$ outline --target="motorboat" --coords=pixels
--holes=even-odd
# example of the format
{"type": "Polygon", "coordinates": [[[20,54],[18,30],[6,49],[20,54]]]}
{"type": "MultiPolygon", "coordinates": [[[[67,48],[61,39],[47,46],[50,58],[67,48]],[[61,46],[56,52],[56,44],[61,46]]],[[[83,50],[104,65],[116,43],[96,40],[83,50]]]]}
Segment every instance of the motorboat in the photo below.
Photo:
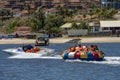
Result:
{"type": "Polygon", "coordinates": [[[32,54],[42,56],[52,56],[54,53],[54,49],[46,48],[37,48],[40,50],[36,51],[26,51],[22,50],[19,48],[10,48],[8,49],[4,49],[3,51],[13,55],[22,54],[32,54]]]}
{"type": "Polygon", "coordinates": [[[47,34],[38,34],[38,37],[36,38],[35,45],[38,46],[45,46],[49,45],[49,38],[47,34]]]}

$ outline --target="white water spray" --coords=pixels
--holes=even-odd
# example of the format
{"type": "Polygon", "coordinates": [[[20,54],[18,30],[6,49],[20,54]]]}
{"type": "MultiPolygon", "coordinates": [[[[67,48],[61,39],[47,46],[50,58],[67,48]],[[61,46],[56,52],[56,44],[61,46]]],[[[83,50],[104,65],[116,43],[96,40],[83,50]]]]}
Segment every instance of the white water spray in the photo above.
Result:
{"type": "Polygon", "coordinates": [[[116,57],[112,56],[114,57],[104,57],[104,60],[102,61],[85,61],[77,59],[78,60],[66,60],[66,62],[83,62],[88,63],[101,64],[115,64],[120,65],[120,57],[116,57]]]}
{"type": "MultiPolygon", "coordinates": [[[[37,58],[42,59],[62,59],[62,58],[60,55],[56,55],[56,54],[52,56],[43,56],[35,54],[17,54],[19,55],[14,55],[9,57],[9,58],[20,59],[39,59],[37,58]]],[[[104,60],[102,61],[85,61],[77,59],[75,60],[65,60],[65,62],[81,62],[84,63],[82,62],[87,63],[102,64],[115,64],[120,65],[120,57],[104,57],[104,60]]]]}
{"type": "Polygon", "coordinates": [[[31,54],[27,53],[29,54],[25,53],[27,54],[24,53],[22,54],[13,55],[7,58],[9,58],[14,59],[12,58],[17,59],[39,59],[37,58],[42,59],[61,59],[63,58],[59,55],[53,54],[55,55],[50,55],[46,56],[46,54],[44,57],[42,53],[42,55],[40,54],[31,54]]]}

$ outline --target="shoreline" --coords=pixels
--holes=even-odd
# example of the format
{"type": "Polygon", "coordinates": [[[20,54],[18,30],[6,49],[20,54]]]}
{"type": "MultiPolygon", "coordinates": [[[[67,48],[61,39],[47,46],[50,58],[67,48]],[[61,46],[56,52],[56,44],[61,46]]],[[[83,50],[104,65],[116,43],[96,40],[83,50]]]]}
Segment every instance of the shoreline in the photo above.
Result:
{"type": "MultiPolygon", "coordinates": [[[[80,39],[82,40],[77,42],[85,43],[119,43],[120,41],[120,37],[90,37],[86,38],[78,37],[70,37],[64,38],[66,37],[63,37],[59,38],[50,38],[49,41],[51,43],[67,43],[72,42],[72,40],[80,38],[78,39],[80,39]]],[[[15,38],[13,39],[0,39],[0,44],[34,44],[35,43],[35,39],[27,39],[15,38]]]]}

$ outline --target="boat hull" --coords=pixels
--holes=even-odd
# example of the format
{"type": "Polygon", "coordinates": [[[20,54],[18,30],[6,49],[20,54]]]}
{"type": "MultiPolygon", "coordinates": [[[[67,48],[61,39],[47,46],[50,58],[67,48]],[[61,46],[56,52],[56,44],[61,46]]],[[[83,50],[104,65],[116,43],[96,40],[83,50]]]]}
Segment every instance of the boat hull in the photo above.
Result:
{"type": "Polygon", "coordinates": [[[54,54],[54,49],[52,49],[44,48],[37,52],[36,53],[30,52],[19,51],[17,48],[14,48],[10,49],[4,49],[3,51],[8,53],[12,55],[23,54],[31,54],[43,56],[46,56],[54,54]]]}

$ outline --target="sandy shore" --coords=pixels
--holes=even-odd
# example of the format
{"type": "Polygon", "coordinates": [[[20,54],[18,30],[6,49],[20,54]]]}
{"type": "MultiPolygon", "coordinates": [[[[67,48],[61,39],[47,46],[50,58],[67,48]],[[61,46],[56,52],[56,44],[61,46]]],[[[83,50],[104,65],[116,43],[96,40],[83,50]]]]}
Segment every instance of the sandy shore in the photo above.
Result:
{"type": "MultiPolygon", "coordinates": [[[[80,38],[82,43],[113,43],[113,42],[120,42],[120,37],[91,37],[91,38],[80,38]]],[[[0,39],[0,44],[34,44],[35,43],[35,39],[0,39]]],[[[76,39],[76,38],[52,38],[52,39],[50,39],[50,43],[66,43],[66,42],[71,42],[73,39],[76,39]]],[[[77,39],[78,39],[78,38],[77,39]]]]}

